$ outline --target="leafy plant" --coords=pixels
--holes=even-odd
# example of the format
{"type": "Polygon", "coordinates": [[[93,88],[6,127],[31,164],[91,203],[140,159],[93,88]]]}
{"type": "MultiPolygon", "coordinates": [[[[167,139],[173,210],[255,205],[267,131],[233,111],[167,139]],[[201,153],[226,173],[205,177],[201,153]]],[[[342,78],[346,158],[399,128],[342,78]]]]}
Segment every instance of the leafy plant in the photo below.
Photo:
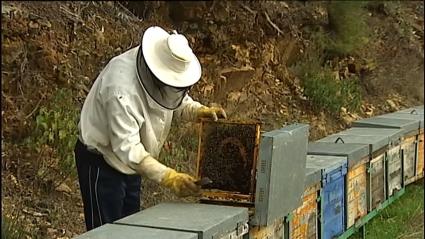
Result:
{"type": "Polygon", "coordinates": [[[343,56],[352,53],[368,42],[367,35],[368,34],[364,8],[365,3],[361,1],[331,1],[328,5],[328,19],[329,27],[332,33],[330,39],[328,46],[326,47],[329,54],[339,56],[343,56]]]}
{"type": "Polygon", "coordinates": [[[26,233],[27,234],[18,223],[14,222],[13,222],[8,218],[4,216],[2,216],[1,229],[1,238],[10,239],[18,239],[25,238],[26,233]]]}
{"type": "Polygon", "coordinates": [[[294,67],[295,73],[301,78],[301,82],[304,89],[304,94],[311,102],[315,110],[320,110],[325,109],[332,113],[339,113],[342,106],[353,112],[358,110],[361,104],[361,92],[358,81],[359,81],[357,77],[353,76],[347,79],[339,80],[331,69],[327,65],[322,66],[323,58],[320,52],[320,47],[316,48],[313,47],[311,51],[306,55],[305,59],[294,67]]]}
{"type": "Polygon", "coordinates": [[[62,172],[63,172],[67,175],[75,175],[75,164],[73,154],[74,147],[78,134],[77,129],[78,109],[76,105],[74,104],[71,91],[64,89],[60,89],[54,96],[48,105],[41,107],[36,118],[36,127],[30,139],[38,151],[40,151],[41,147],[46,144],[54,148],[59,158],[59,166],[62,172]]]}

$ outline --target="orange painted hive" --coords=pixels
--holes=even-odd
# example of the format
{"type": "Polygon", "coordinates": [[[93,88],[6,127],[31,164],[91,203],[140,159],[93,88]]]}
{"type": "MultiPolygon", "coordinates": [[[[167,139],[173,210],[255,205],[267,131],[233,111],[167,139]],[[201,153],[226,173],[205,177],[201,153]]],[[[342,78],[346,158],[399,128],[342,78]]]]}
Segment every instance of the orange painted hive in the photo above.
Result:
{"type": "Polygon", "coordinates": [[[293,212],[289,219],[289,239],[314,239],[318,238],[318,198],[320,187],[321,174],[320,170],[314,169],[307,169],[305,184],[305,190],[303,196],[302,205],[293,212]]]}
{"type": "Polygon", "coordinates": [[[424,175],[424,134],[423,129],[422,131],[418,138],[418,153],[416,169],[417,173],[416,174],[418,178],[422,178],[424,175]]]}

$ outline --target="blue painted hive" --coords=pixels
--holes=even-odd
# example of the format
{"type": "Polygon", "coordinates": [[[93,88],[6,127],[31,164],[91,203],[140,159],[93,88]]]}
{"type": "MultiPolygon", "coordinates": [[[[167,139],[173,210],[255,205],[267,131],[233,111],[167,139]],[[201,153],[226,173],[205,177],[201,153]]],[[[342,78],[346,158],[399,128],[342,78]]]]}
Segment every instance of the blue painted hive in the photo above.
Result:
{"type": "Polygon", "coordinates": [[[344,208],[345,200],[345,176],[347,172],[347,163],[346,158],[337,156],[307,155],[307,169],[319,169],[321,173],[320,209],[320,238],[325,239],[331,239],[337,237],[343,233],[345,228],[344,224],[345,218],[345,212],[344,208]]]}

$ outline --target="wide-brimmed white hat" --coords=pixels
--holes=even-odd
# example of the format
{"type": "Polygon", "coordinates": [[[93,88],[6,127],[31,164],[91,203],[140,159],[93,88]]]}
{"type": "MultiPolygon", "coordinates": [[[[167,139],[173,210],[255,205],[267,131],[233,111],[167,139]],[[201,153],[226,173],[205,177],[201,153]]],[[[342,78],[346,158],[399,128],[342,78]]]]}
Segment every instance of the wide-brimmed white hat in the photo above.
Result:
{"type": "Polygon", "coordinates": [[[157,79],[170,86],[177,87],[187,87],[196,83],[201,78],[201,65],[189,46],[188,41],[183,35],[179,34],[175,31],[171,34],[167,33],[162,27],[154,26],[147,29],[144,33],[142,39],[142,51],[147,65],[157,79]]]}

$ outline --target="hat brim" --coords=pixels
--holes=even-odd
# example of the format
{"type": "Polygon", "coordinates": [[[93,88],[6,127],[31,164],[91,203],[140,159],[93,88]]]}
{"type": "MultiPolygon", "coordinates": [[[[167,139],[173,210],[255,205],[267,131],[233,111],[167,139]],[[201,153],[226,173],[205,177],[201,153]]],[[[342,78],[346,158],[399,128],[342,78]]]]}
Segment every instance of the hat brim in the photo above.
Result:
{"type": "Polygon", "coordinates": [[[193,59],[188,65],[185,71],[181,72],[176,72],[172,70],[162,62],[157,51],[158,51],[161,42],[163,42],[169,35],[166,31],[159,27],[154,26],[147,29],[144,33],[142,39],[142,51],[147,65],[154,75],[161,81],[165,84],[175,87],[188,87],[193,85],[198,82],[201,76],[201,66],[197,58],[193,53],[193,59]]]}

